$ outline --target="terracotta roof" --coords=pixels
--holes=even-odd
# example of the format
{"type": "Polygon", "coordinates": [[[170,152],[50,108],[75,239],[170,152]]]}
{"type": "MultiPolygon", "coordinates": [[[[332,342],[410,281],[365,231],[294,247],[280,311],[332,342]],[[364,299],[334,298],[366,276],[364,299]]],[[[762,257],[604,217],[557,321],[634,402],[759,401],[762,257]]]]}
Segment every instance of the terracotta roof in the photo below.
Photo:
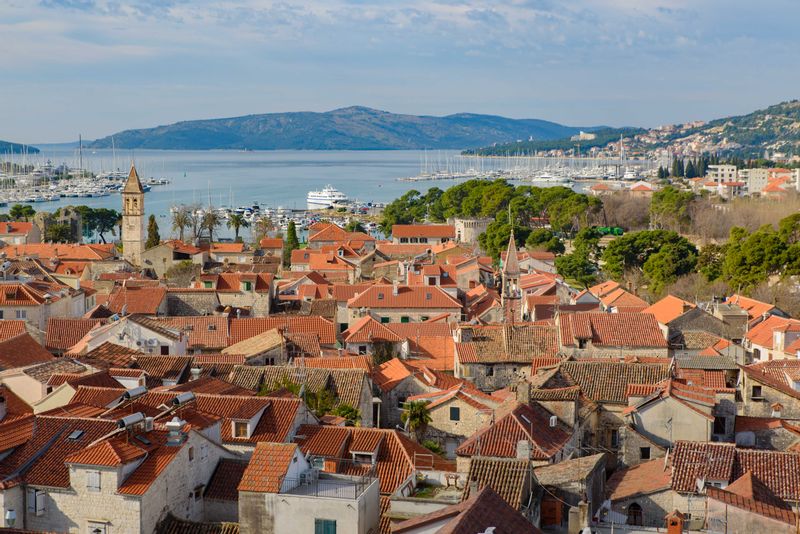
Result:
{"type": "Polygon", "coordinates": [[[784,329],[789,326],[793,326],[800,325],[800,321],[792,319],[783,318],[776,315],[770,315],[764,320],[749,329],[745,337],[750,343],[770,349],[776,348],[774,345],[774,332],[784,329]]]}
{"type": "Polygon", "coordinates": [[[546,486],[556,486],[574,482],[582,482],[586,481],[599,465],[604,465],[606,461],[606,453],[600,453],[583,457],[568,459],[557,463],[536,467],[534,471],[535,477],[539,484],[546,486]]]}
{"type": "Polygon", "coordinates": [[[209,481],[204,493],[204,498],[208,499],[228,501],[238,501],[239,496],[238,491],[238,487],[249,462],[235,459],[220,458],[216,468],[209,481]]]}
{"type": "Polygon", "coordinates": [[[406,520],[392,526],[392,532],[399,533],[428,528],[436,526],[436,532],[442,534],[472,534],[491,531],[496,534],[538,534],[542,532],[521,515],[518,510],[511,506],[490,487],[485,487],[480,492],[458,504],[447,506],[438,510],[406,520]]]}
{"type": "Polygon", "coordinates": [[[26,333],[25,321],[21,320],[14,320],[8,319],[0,321],[0,342],[4,341],[10,338],[21,334],[26,333]]]}
{"type": "MultiPolygon", "coordinates": [[[[343,458],[349,459],[353,450],[350,445],[354,442],[365,448],[364,443],[377,443],[378,450],[375,468],[375,476],[380,480],[380,494],[391,494],[413,473],[418,465],[432,466],[434,470],[455,471],[455,464],[443,459],[394,430],[357,427],[343,427],[308,425],[302,425],[297,432],[295,440],[306,455],[343,458]]],[[[363,475],[370,466],[362,466],[347,461],[335,463],[337,472],[352,475],[363,475]]]]}
{"type": "Polygon", "coordinates": [[[641,463],[632,467],[617,470],[608,480],[606,486],[607,493],[612,501],[621,500],[643,495],[669,490],[671,472],[666,463],[664,458],[659,458],[641,463]]]}
{"type": "Polygon", "coordinates": [[[107,439],[72,454],[64,460],[68,463],[87,465],[113,467],[130,463],[147,455],[147,451],[123,439],[107,439]]]}
{"type": "Polygon", "coordinates": [[[284,242],[282,238],[262,238],[259,242],[259,247],[266,249],[274,249],[283,248],[284,242]]]}
{"type": "Polygon", "coordinates": [[[389,342],[399,342],[401,338],[385,326],[377,321],[370,315],[366,315],[358,320],[342,333],[342,336],[347,343],[367,343],[388,341],[389,342]]]}
{"type": "MultiPolygon", "coordinates": [[[[500,458],[485,456],[472,456],[470,463],[470,467],[467,479],[476,482],[479,490],[488,487],[492,488],[509,505],[518,510],[523,508],[525,496],[523,492],[526,482],[530,475],[529,461],[513,458],[500,458]]],[[[466,484],[463,499],[469,498],[471,493],[471,484],[466,484]]]]}
{"type": "Polygon", "coordinates": [[[146,437],[152,444],[147,446],[148,454],[144,460],[128,477],[118,488],[118,493],[125,495],[144,495],[150,487],[181,450],[182,446],[166,445],[167,432],[160,431],[153,431],[147,433],[146,437]]]}
{"type": "Polygon", "coordinates": [[[30,440],[33,435],[35,422],[35,418],[32,413],[29,415],[15,418],[11,420],[5,420],[0,421],[0,453],[21,445],[30,440]]]}
{"type": "Polygon", "coordinates": [[[659,323],[666,324],[678,317],[690,309],[697,307],[692,303],[671,295],[670,294],[648,307],[643,310],[643,313],[650,313],[654,315],[659,323]]]}
{"type": "Polygon", "coordinates": [[[360,355],[347,355],[343,356],[337,356],[310,358],[295,358],[293,362],[295,366],[302,367],[330,369],[360,369],[369,372],[372,370],[372,360],[370,356],[360,355]]]}
{"type": "Polygon", "coordinates": [[[558,352],[558,344],[556,328],[549,326],[522,323],[511,325],[466,326],[461,327],[461,336],[462,342],[455,344],[457,358],[462,363],[530,363],[535,358],[553,356],[558,352]]]}
{"type": "Polygon", "coordinates": [[[114,367],[128,367],[134,364],[135,358],[146,354],[111,342],[105,342],[84,354],[75,356],[78,360],[90,363],[92,366],[105,368],[114,367]]]}
{"type": "Polygon", "coordinates": [[[135,358],[135,362],[136,366],[145,371],[151,379],[181,381],[186,378],[187,372],[192,360],[192,356],[171,356],[149,355],[140,355],[135,358]]]}
{"type": "Polygon", "coordinates": [[[26,332],[0,342],[0,370],[5,370],[53,361],[53,356],[32,337],[26,332]]]}
{"type": "Polygon", "coordinates": [[[115,290],[111,295],[107,304],[108,308],[115,313],[122,313],[123,309],[129,314],[133,314],[156,315],[162,303],[166,297],[167,291],[167,287],[150,287],[130,286],[126,285],[115,290]]]}
{"type": "Polygon", "coordinates": [[[270,443],[262,442],[257,444],[238,486],[238,491],[272,493],[279,493],[284,480],[298,447],[295,443],[270,443]]]}
{"type": "Polygon", "coordinates": [[[627,394],[628,384],[655,384],[669,377],[668,365],[652,364],[633,364],[617,362],[579,361],[567,361],[560,364],[560,369],[572,383],[580,386],[582,391],[591,401],[618,404],[627,404],[627,394]]]}
{"type": "Polygon", "coordinates": [[[747,312],[751,319],[760,319],[764,313],[769,313],[776,308],[775,306],[764,302],[737,294],[735,294],[726,299],[726,304],[735,304],[743,309],[747,312]]]}
{"type": "Polygon", "coordinates": [[[461,304],[438,286],[399,286],[395,287],[391,285],[375,285],[358,294],[347,302],[348,308],[364,308],[383,309],[387,308],[440,309],[461,310],[461,304]],[[393,294],[396,288],[397,294],[393,294]]]}
{"type": "Polygon", "coordinates": [[[62,318],[50,317],[47,323],[45,345],[50,350],[66,351],[77,343],[94,327],[102,322],[96,319],[70,318],[62,318]]]}
{"type": "Polygon", "coordinates": [[[33,413],[33,408],[29,405],[4,384],[0,384],[0,397],[4,398],[6,402],[6,417],[2,420],[0,422],[9,420],[29,414],[33,413]]]}
{"type": "Polygon", "coordinates": [[[156,534],[239,534],[239,523],[223,522],[214,523],[206,522],[194,522],[177,518],[171,514],[168,514],[157,526],[156,534]]]}
{"type": "Polygon", "coordinates": [[[531,460],[549,460],[570,441],[571,435],[559,426],[553,427],[549,425],[550,413],[539,406],[516,403],[515,407],[506,415],[498,418],[495,422],[478,430],[455,450],[458,456],[470,456],[479,455],[510,458],[515,458],[517,453],[517,443],[524,439],[531,443],[531,460]]]}
{"type": "Polygon", "coordinates": [[[666,349],[667,344],[662,332],[654,316],[648,313],[573,313],[559,316],[558,322],[560,335],[560,341],[563,346],[576,346],[578,338],[591,340],[592,345],[600,347],[659,348],[666,349]]]}
{"type": "Polygon", "coordinates": [[[741,366],[741,370],[746,374],[748,378],[762,384],[766,385],[794,398],[800,398],[800,391],[796,390],[791,382],[787,373],[791,374],[800,371],[800,360],[788,360],[784,359],[761,362],[745,366],[741,366]]]}
{"type": "Polygon", "coordinates": [[[79,404],[83,404],[96,407],[105,408],[115,404],[124,396],[126,389],[120,386],[119,388],[112,388],[85,386],[79,386],[75,394],[71,400],[71,403],[79,404]]]}
{"type": "Polygon", "coordinates": [[[66,260],[81,260],[96,261],[113,259],[115,252],[113,243],[103,244],[52,244],[38,243],[36,244],[12,245],[4,247],[3,251],[9,259],[28,257],[39,258],[45,260],[56,258],[66,260]]]}
{"type": "Polygon", "coordinates": [[[192,367],[201,369],[204,374],[210,374],[220,376],[228,376],[236,365],[244,365],[246,361],[245,355],[227,354],[198,354],[193,356],[192,367]]]}
{"type": "Polygon", "coordinates": [[[732,444],[691,442],[679,441],[675,444],[672,460],[673,469],[672,488],[680,492],[696,492],[696,479],[701,478],[731,483],[749,471],[773,493],[781,499],[795,501],[800,499],[800,454],[765,450],[739,449],[732,444]]]}
{"type": "Polygon", "coordinates": [[[274,349],[281,349],[282,353],[285,345],[284,335],[276,328],[261,332],[261,333],[232,344],[222,350],[222,354],[241,354],[250,357],[258,355],[274,349]]]}
{"type": "Polygon", "coordinates": [[[323,345],[333,345],[337,342],[335,325],[330,321],[324,318],[316,316],[274,316],[266,317],[230,319],[230,343],[235,343],[252,337],[266,331],[278,328],[285,333],[315,333],[319,335],[319,342],[323,345]]]}
{"type": "Polygon", "coordinates": [[[228,319],[223,316],[197,316],[195,317],[161,317],[157,319],[163,322],[175,329],[185,332],[188,336],[188,345],[190,349],[217,350],[228,346],[228,319]]]}
{"type": "Polygon", "coordinates": [[[391,232],[392,238],[411,237],[442,238],[455,238],[455,228],[453,225],[415,224],[396,224],[392,226],[391,232]]]}
{"type": "Polygon", "coordinates": [[[252,391],[235,385],[221,379],[208,376],[204,376],[188,382],[171,387],[169,391],[188,392],[227,395],[250,396],[254,394],[252,391]]]}

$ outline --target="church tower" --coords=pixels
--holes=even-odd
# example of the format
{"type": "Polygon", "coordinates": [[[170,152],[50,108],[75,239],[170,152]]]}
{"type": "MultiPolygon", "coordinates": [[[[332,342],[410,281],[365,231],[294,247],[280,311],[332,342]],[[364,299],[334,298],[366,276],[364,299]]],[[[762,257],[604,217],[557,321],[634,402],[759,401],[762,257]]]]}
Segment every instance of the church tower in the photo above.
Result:
{"type": "Polygon", "coordinates": [[[141,266],[142,262],[141,255],[144,249],[145,240],[144,229],[144,192],[134,165],[132,165],[127,181],[122,193],[123,206],[122,211],[122,235],[123,257],[134,265],[141,266]]]}
{"type": "Polygon", "coordinates": [[[516,246],[514,236],[512,231],[510,237],[502,272],[502,283],[501,304],[503,307],[506,321],[511,323],[521,320],[522,305],[521,307],[520,276],[521,274],[516,246]]]}

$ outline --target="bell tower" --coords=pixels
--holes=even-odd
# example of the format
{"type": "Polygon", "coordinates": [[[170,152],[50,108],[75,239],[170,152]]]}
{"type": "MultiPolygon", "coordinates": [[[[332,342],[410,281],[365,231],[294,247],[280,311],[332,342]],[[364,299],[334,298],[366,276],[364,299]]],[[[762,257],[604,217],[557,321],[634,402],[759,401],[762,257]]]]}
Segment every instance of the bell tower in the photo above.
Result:
{"type": "Polygon", "coordinates": [[[501,304],[504,310],[505,321],[511,323],[521,320],[521,315],[522,309],[521,302],[520,279],[521,272],[518,257],[513,231],[512,229],[510,236],[506,255],[502,271],[502,283],[501,304]]]}
{"type": "Polygon", "coordinates": [[[141,255],[144,249],[145,238],[144,233],[144,192],[134,165],[132,164],[127,181],[122,193],[122,235],[123,257],[134,265],[141,266],[142,262],[141,255]]]}

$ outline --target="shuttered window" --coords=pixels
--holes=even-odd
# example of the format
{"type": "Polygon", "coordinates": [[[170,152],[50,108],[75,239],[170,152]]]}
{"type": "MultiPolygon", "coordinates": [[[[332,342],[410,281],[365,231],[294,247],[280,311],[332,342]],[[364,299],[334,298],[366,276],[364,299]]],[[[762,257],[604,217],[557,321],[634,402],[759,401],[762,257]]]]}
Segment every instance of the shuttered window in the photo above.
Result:
{"type": "Polygon", "coordinates": [[[91,492],[100,492],[101,488],[101,473],[98,471],[87,471],[87,490],[91,492]]]}

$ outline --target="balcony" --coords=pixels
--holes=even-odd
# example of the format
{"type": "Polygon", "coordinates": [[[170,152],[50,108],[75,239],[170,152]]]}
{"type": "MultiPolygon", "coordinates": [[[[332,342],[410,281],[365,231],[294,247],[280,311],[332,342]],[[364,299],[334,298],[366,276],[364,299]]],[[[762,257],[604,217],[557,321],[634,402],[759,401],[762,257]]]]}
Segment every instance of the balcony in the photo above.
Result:
{"type": "Polygon", "coordinates": [[[318,471],[312,472],[311,471],[296,479],[284,479],[284,487],[283,494],[323,498],[330,498],[356,500],[367,491],[371,484],[376,483],[376,479],[368,476],[357,476],[337,475],[318,471]]]}

